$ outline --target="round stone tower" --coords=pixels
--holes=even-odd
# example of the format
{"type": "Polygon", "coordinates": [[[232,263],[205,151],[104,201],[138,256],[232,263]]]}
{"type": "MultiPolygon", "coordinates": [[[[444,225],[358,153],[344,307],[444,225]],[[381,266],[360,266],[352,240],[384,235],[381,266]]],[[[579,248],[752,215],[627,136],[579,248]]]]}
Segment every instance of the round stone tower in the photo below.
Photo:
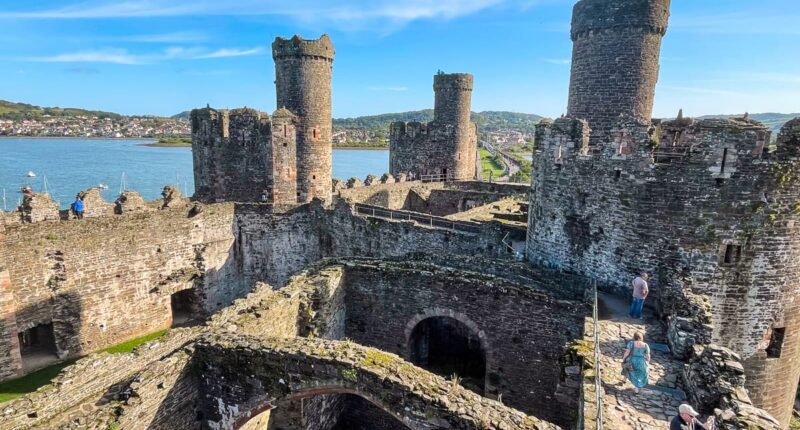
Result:
{"type": "Polygon", "coordinates": [[[575,6],[573,12],[571,37],[573,42],[573,50],[568,112],[568,116],[587,120],[593,131],[593,136],[599,137],[610,129],[621,116],[630,116],[648,123],[651,119],[655,89],[658,77],[661,41],[667,29],[669,14],[670,0],[581,0],[575,6]]]}
{"type": "Polygon", "coordinates": [[[331,82],[334,47],[328,35],[323,35],[317,40],[305,40],[296,35],[289,40],[279,37],[272,44],[273,55],[276,69],[276,95],[278,108],[286,108],[298,117],[296,150],[297,162],[297,202],[304,203],[318,197],[326,202],[331,202],[332,176],[332,133],[331,82]]]}
{"type": "Polygon", "coordinates": [[[446,138],[439,145],[444,144],[443,150],[448,158],[440,163],[447,171],[441,172],[453,180],[475,180],[477,144],[477,132],[475,124],[470,122],[471,108],[471,98],[473,86],[473,75],[466,73],[459,73],[447,74],[440,72],[434,76],[435,103],[434,108],[434,122],[438,130],[446,130],[446,138]]]}

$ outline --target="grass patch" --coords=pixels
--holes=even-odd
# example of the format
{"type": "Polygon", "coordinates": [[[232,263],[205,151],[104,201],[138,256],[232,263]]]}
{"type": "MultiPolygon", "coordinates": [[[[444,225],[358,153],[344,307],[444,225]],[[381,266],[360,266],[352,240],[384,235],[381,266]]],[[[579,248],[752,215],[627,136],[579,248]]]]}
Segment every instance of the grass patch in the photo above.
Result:
{"type": "MultiPolygon", "coordinates": [[[[80,357],[75,357],[42,369],[16,379],[0,383],[0,403],[12,400],[30,393],[47,384],[58,375],[60,371],[66,367],[75,363],[80,357]]],[[[138,346],[160,337],[166,333],[169,329],[165,329],[104,349],[97,352],[120,353],[126,353],[130,352],[138,346]]]]}
{"type": "Polygon", "coordinates": [[[39,388],[50,383],[53,378],[57,376],[62,369],[74,363],[79,358],[74,358],[36,371],[20,378],[0,383],[0,403],[9,401],[35,391],[39,388]]]}
{"type": "Polygon", "coordinates": [[[143,146],[156,147],[191,147],[192,140],[190,136],[182,136],[178,137],[163,137],[159,138],[157,142],[143,144],[143,146]]]}
{"type": "Polygon", "coordinates": [[[497,178],[503,176],[505,169],[504,164],[496,157],[492,155],[489,151],[484,148],[480,149],[481,162],[483,174],[484,179],[488,179],[491,172],[492,178],[497,178]]]}
{"type": "Polygon", "coordinates": [[[138,338],[132,339],[128,341],[99,351],[97,352],[120,353],[128,353],[133,351],[137,347],[145,343],[158,338],[164,335],[169,329],[164,329],[138,338]]]}

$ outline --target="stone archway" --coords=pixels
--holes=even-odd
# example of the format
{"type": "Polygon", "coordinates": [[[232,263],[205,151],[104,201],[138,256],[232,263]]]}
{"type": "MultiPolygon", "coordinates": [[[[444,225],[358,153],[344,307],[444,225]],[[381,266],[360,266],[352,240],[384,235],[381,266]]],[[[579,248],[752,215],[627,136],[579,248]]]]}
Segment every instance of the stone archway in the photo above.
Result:
{"type": "Polygon", "coordinates": [[[416,315],[407,323],[405,330],[406,349],[405,356],[412,363],[447,378],[455,373],[462,379],[462,385],[482,395],[492,392],[488,376],[490,365],[494,362],[492,349],[485,333],[473,321],[463,314],[449,309],[433,308],[416,315]]]}
{"type": "Polygon", "coordinates": [[[301,430],[322,428],[356,430],[407,430],[411,429],[407,423],[384,408],[380,401],[372,398],[368,395],[339,384],[313,386],[296,391],[287,397],[275,403],[263,402],[251,410],[235,423],[234,428],[240,430],[301,430]]]}

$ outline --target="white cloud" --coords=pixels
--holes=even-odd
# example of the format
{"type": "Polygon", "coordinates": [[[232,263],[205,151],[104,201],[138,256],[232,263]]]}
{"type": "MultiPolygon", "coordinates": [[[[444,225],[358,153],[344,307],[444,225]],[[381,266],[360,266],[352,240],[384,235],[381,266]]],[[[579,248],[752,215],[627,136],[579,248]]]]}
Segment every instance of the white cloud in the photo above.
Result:
{"type": "Polygon", "coordinates": [[[234,57],[255,55],[259,54],[263,52],[263,48],[259,47],[248,49],[224,48],[205,54],[200,55],[193,57],[196,59],[208,59],[219,58],[234,57]]]}
{"type": "Polygon", "coordinates": [[[547,58],[541,60],[543,61],[550,64],[561,65],[567,65],[571,64],[571,60],[569,59],[556,59],[547,58]]]}
{"type": "Polygon", "coordinates": [[[106,63],[128,65],[152,64],[169,60],[195,60],[234,57],[253,55],[263,52],[263,48],[259,47],[250,49],[228,48],[223,48],[212,51],[204,48],[196,47],[187,48],[183,47],[168,47],[159,52],[147,54],[132,54],[123,49],[111,49],[95,51],[85,51],[70,53],[63,53],[50,56],[20,58],[19,61],[42,62],[75,63],[106,63]]]}
{"type": "Polygon", "coordinates": [[[407,0],[400,2],[393,0],[296,0],[288,2],[284,0],[241,0],[234,2],[214,0],[196,0],[192,2],[172,0],[90,0],[81,2],[75,2],[55,9],[10,11],[0,12],[0,19],[124,19],[150,17],[240,15],[255,16],[283,16],[299,22],[314,23],[326,23],[345,29],[358,29],[365,25],[374,25],[378,29],[384,30],[386,26],[398,26],[418,19],[452,19],[471,14],[494,7],[507,6],[524,9],[543,0],[407,0]]]}
{"type": "Polygon", "coordinates": [[[402,86],[370,86],[372,87],[367,87],[368,90],[373,91],[384,91],[399,92],[408,91],[408,87],[402,86]]]}
{"type": "Polygon", "coordinates": [[[87,51],[71,53],[66,53],[42,57],[31,57],[23,59],[27,61],[38,62],[73,63],[106,63],[132,65],[145,63],[142,59],[128,53],[127,51],[119,49],[113,49],[102,51],[87,51]]]}

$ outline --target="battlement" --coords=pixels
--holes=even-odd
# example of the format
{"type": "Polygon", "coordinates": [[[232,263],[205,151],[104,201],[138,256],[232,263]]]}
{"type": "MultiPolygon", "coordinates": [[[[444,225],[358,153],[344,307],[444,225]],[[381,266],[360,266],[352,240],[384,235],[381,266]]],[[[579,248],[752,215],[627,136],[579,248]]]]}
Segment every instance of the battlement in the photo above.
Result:
{"type": "Polygon", "coordinates": [[[262,134],[270,134],[270,115],[251,108],[240,108],[229,110],[218,110],[208,107],[200,109],[195,109],[191,111],[192,135],[196,137],[193,141],[193,145],[217,145],[216,138],[228,139],[232,135],[240,135],[244,130],[253,131],[257,130],[262,134]]]}
{"type": "Polygon", "coordinates": [[[327,34],[323,34],[319,39],[313,40],[302,39],[297,35],[289,39],[278,36],[272,44],[273,58],[277,59],[285,57],[313,57],[325,59],[332,62],[335,55],[334,45],[327,34]]]}
{"type": "Polygon", "coordinates": [[[583,0],[574,5],[571,36],[573,41],[591,32],[609,30],[643,29],[663,36],[666,32],[669,15],[670,0],[583,0]]]}
{"type": "Polygon", "coordinates": [[[434,77],[434,82],[433,87],[434,91],[451,90],[468,91],[472,91],[473,87],[473,75],[468,73],[457,73],[447,74],[439,71],[434,77]]]}
{"type": "MultiPolygon", "coordinates": [[[[423,123],[419,122],[404,122],[400,121],[398,122],[394,122],[390,124],[390,136],[399,138],[404,137],[413,139],[420,136],[428,136],[429,124],[428,122],[423,123]]],[[[404,140],[403,143],[415,142],[415,140],[404,140]]]]}

